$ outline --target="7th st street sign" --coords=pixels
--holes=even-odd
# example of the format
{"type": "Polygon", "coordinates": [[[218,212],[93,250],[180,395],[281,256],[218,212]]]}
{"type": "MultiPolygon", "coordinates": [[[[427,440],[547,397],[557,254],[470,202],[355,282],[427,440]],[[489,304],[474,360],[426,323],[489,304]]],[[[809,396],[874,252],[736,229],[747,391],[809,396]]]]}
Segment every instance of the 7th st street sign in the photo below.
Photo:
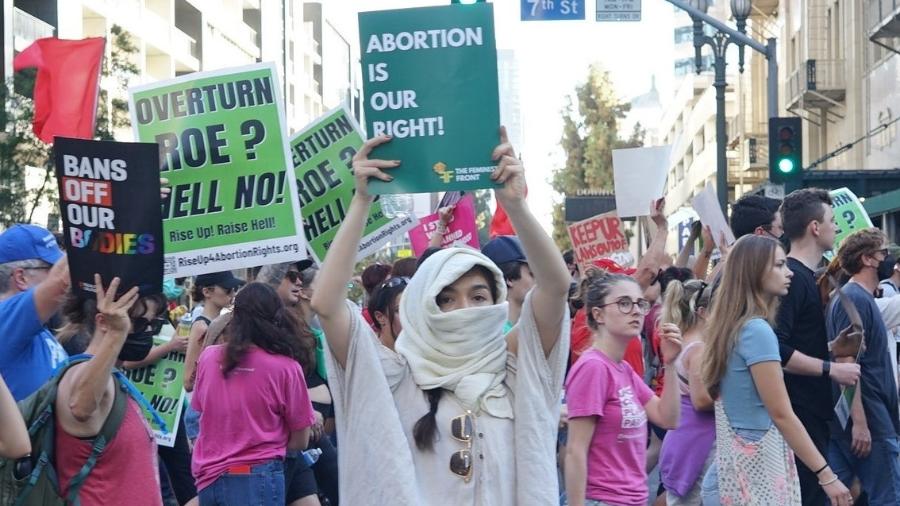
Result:
{"type": "Polygon", "coordinates": [[[521,21],[579,20],[585,20],[585,0],[521,0],[521,21]]]}

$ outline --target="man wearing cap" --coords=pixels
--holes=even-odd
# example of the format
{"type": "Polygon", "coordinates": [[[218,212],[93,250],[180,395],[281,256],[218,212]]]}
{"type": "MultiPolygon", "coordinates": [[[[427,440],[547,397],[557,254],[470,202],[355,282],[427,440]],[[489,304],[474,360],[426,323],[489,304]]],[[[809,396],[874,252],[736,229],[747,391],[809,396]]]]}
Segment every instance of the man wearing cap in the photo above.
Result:
{"type": "Polygon", "coordinates": [[[70,285],[68,264],[53,235],[42,227],[31,225],[15,225],[0,235],[0,371],[17,401],[23,399],[35,391],[49,379],[57,366],[66,360],[67,354],[47,327],[47,323],[60,308],[70,285]]]}
{"type": "Polygon", "coordinates": [[[530,269],[519,239],[515,236],[498,236],[486,244],[482,249],[482,253],[497,265],[503,274],[508,290],[507,298],[509,305],[507,321],[503,331],[507,334],[518,321],[526,295],[534,286],[535,282],[530,269]]]}

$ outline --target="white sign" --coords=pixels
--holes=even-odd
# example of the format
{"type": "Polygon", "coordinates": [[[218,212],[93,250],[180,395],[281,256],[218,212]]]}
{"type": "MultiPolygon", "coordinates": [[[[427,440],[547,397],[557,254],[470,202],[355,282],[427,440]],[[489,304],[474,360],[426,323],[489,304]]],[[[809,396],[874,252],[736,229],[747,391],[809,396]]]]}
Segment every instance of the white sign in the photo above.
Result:
{"type": "Polygon", "coordinates": [[[613,161],[616,208],[619,217],[625,217],[646,216],[650,214],[651,202],[663,197],[670,159],[671,145],[629,149],[613,150],[612,155],[613,161]]]}
{"type": "Polygon", "coordinates": [[[641,0],[597,0],[597,6],[596,21],[641,21],[641,0]]]}
{"type": "Polygon", "coordinates": [[[717,246],[722,247],[721,240],[723,233],[725,238],[725,245],[730,245],[735,242],[734,234],[729,226],[719,205],[715,191],[709,182],[706,187],[694,197],[692,204],[704,226],[709,226],[711,230],[713,239],[717,246]]]}

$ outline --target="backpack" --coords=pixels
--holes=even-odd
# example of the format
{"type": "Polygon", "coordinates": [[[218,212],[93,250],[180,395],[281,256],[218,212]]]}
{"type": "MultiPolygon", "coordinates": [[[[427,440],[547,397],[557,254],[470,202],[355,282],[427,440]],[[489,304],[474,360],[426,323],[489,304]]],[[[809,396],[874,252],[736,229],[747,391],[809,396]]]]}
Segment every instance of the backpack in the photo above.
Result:
{"type": "Polygon", "coordinates": [[[128,394],[124,392],[120,380],[116,378],[115,395],[112,408],[99,433],[91,440],[92,448],[90,456],[77,474],[71,479],[67,495],[62,497],[55,465],[55,446],[56,426],[55,405],[59,382],[70,367],[89,359],[83,357],[70,359],[55,375],[37,391],[17,404],[27,426],[32,448],[30,473],[20,477],[16,476],[17,467],[28,469],[29,457],[21,459],[0,459],[0,505],[19,506],[62,506],[68,504],[79,505],[78,494],[107,444],[116,434],[125,416],[128,394]]]}

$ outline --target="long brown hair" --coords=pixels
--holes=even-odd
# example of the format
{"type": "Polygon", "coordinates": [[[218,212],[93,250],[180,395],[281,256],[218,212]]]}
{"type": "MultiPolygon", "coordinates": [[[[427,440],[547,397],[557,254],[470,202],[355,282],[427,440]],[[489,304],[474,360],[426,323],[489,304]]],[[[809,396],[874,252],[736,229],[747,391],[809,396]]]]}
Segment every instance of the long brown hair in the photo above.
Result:
{"type": "MultiPolygon", "coordinates": [[[[272,354],[283,355],[298,361],[303,367],[310,362],[310,351],[301,345],[301,340],[297,337],[303,332],[297,318],[288,311],[273,288],[264,283],[254,282],[245,286],[236,296],[232,320],[229,325],[230,332],[225,354],[222,358],[222,372],[225,377],[237,367],[251,346],[254,345],[272,354]]],[[[314,349],[312,361],[314,365],[314,349]]]]}
{"type": "Polygon", "coordinates": [[[773,264],[776,249],[782,246],[772,238],[753,235],[748,235],[739,239],[734,245],[724,266],[721,284],[715,295],[706,335],[706,344],[702,369],[702,379],[713,398],[718,397],[721,381],[725,374],[729,360],[736,344],[738,336],[745,323],[751,318],[760,317],[765,319],[773,325],[778,306],[779,298],[767,295],[763,290],[763,279],[773,264]]]}

